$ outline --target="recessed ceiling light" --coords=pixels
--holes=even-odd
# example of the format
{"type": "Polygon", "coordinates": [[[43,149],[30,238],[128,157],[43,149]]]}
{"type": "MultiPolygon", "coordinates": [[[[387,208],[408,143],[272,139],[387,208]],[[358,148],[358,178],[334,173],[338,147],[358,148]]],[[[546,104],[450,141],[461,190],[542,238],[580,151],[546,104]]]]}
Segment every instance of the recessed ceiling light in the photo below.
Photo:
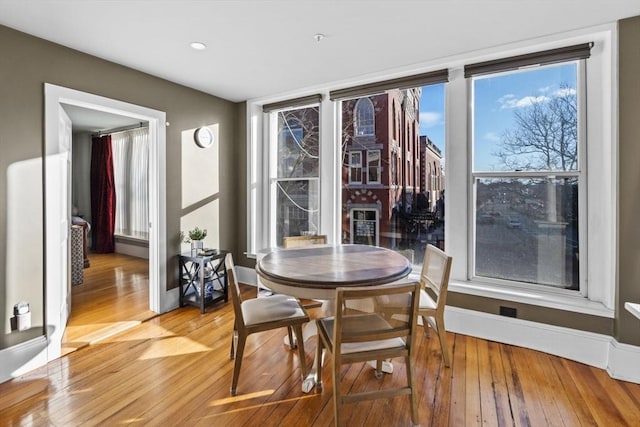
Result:
{"type": "Polygon", "coordinates": [[[200,42],[194,42],[190,43],[190,45],[193,49],[198,50],[202,50],[206,49],[207,46],[204,43],[200,42]]]}

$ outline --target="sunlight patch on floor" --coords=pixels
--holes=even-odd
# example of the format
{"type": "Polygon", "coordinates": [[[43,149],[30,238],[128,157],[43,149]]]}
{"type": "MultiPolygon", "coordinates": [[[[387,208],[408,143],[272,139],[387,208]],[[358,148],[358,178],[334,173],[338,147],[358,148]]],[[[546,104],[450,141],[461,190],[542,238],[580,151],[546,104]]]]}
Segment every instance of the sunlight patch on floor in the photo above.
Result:
{"type": "Polygon", "coordinates": [[[211,348],[185,337],[168,337],[154,341],[150,345],[150,349],[146,351],[138,360],[144,360],[189,354],[194,353],[210,351],[211,348]]]}
{"type": "MultiPolygon", "coordinates": [[[[240,412],[249,410],[250,411],[256,410],[262,408],[269,406],[277,405],[282,403],[299,401],[305,399],[316,398],[317,394],[310,394],[308,395],[303,395],[298,397],[287,399],[283,399],[271,402],[262,402],[258,404],[226,411],[209,416],[203,417],[203,419],[212,418],[224,414],[228,414],[240,412]]],[[[208,406],[214,406],[212,401],[208,406]]],[[[238,397],[243,397],[241,396],[235,396],[238,397]]]]}
{"type": "Polygon", "coordinates": [[[63,345],[67,345],[69,343],[80,343],[93,344],[119,333],[137,326],[142,322],[138,321],[121,321],[117,322],[102,323],[74,326],[67,326],[65,333],[66,339],[63,345]]]}
{"type": "Polygon", "coordinates": [[[233,396],[225,398],[215,400],[210,403],[209,406],[219,406],[234,403],[241,401],[248,400],[259,397],[266,396],[273,394],[275,390],[269,389],[270,390],[265,390],[257,392],[252,393],[244,394],[240,396],[233,396]]]}

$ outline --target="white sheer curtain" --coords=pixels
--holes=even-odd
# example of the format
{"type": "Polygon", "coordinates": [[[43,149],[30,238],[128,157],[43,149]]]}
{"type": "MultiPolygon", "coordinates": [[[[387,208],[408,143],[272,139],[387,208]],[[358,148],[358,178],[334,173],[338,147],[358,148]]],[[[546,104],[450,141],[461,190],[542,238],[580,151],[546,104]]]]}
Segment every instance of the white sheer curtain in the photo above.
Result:
{"type": "Polygon", "coordinates": [[[114,178],[116,190],[116,213],[115,234],[135,237],[147,240],[149,223],[148,190],[149,148],[148,127],[112,133],[112,143],[114,170],[114,178]]]}

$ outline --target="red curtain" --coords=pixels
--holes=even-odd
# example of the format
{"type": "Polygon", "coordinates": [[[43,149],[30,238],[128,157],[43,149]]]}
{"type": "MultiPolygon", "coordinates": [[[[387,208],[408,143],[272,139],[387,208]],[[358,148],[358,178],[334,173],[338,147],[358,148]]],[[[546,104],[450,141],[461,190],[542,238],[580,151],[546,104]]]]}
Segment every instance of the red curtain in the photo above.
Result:
{"type": "Polygon", "coordinates": [[[91,162],[91,207],[92,247],[95,252],[102,253],[114,252],[115,248],[114,238],[116,203],[111,136],[106,135],[101,137],[94,137],[92,141],[91,162]]]}

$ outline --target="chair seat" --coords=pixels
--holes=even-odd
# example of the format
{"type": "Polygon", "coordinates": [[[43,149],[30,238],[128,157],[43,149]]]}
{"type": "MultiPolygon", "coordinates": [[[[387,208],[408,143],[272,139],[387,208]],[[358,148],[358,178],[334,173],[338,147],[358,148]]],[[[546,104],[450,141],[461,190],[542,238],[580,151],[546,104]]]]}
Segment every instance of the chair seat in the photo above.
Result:
{"type": "Polygon", "coordinates": [[[306,314],[298,302],[294,297],[283,295],[273,295],[273,296],[262,298],[257,298],[246,300],[241,303],[241,308],[245,322],[247,326],[283,320],[290,320],[298,318],[309,320],[306,314]]]}
{"type": "MultiPolygon", "coordinates": [[[[377,297],[377,302],[385,308],[404,307],[408,306],[406,302],[410,295],[397,295],[385,295],[377,297]]],[[[423,288],[420,291],[419,310],[436,310],[437,304],[429,295],[423,288]]]]}
{"type": "MultiPolygon", "coordinates": [[[[392,326],[383,318],[379,315],[370,315],[362,316],[356,319],[352,318],[343,318],[343,330],[350,333],[359,331],[392,329],[392,326]]],[[[371,341],[367,342],[359,342],[343,343],[341,354],[350,354],[364,351],[368,351],[397,348],[403,348],[407,345],[402,338],[391,338],[391,339],[371,341]]],[[[318,321],[324,329],[329,337],[333,337],[334,317],[321,319],[318,321]]]]}

